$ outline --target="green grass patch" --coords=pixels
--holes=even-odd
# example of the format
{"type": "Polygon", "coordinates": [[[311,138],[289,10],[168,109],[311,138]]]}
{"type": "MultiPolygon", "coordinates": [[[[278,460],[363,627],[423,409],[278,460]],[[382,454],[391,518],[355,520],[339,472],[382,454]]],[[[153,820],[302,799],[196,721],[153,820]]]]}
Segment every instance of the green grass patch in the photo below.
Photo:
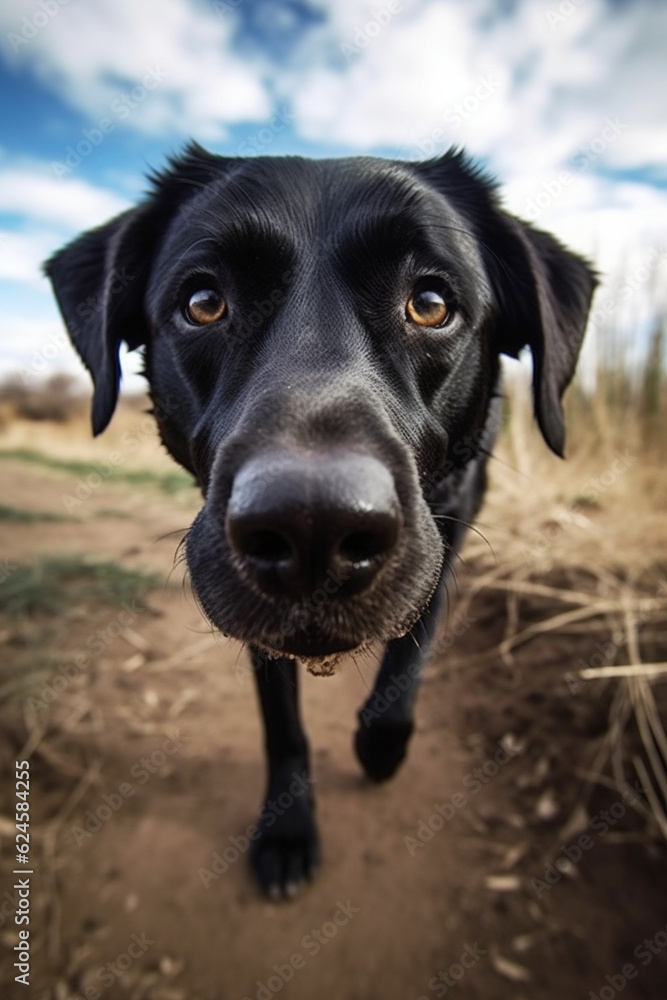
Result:
{"type": "Polygon", "coordinates": [[[597,499],[585,494],[581,494],[575,496],[572,502],[575,507],[589,509],[598,510],[601,506],[597,499]]]}
{"type": "Polygon", "coordinates": [[[17,508],[0,504],[0,522],[19,523],[54,522],[72,521],[74,519],[70,517],[46,511],[39,511],[17,508]]]}
{"type": "Polygon", "coordinates": [[[134,602],[145,607],[144,598],[152,590],[165,585],[160,574],[127,569],[112,561],[94,562],[75,556],[46,558],[34,563],[8,566],[0,577],[0,604],[6,617],[13,618],[61,615],[72,608],[93,603],[117,606],[125,602],[134,602]]]}
{"type": "Polygon", "coordinates": [[[165,494],[172,495],[183,490],[190,490],[196,488],[196,484],[190,475],[183,471],[177,469],[165,472],[147,469],[128,469],[119,464],[112,466],[109,473],[109,463],[102,460],[98,462],[92,461],[58,459],[30,449],[0,450],[0,459],[14,460],[37,465],[77,476],[85,479],[88,475],[95,474],[101,476],[103,481],[128,483],[134,485],[155,487],[165,494]]]}

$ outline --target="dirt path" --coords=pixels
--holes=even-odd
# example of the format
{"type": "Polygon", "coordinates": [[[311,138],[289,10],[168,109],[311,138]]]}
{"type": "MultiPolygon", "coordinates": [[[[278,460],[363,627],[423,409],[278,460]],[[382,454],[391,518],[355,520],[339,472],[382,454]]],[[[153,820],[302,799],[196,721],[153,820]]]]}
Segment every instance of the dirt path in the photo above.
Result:
{"type": "MultiPolygon", "coordinates": [[[[303,709],[311,741],[324,860],[318,880],[293,902],[276,905],[260,897],[250,879],[241,837],[254,818],[263,788],[261,740],[252,682],[243,650],[208,633],[190,595],[174,588],[153,593],[147,611],[49,705],[47,729],[35,755],[35,818],[63,817],[53,846],[42,842],[36,885],[32,998],[145,998],[149,1000],[264,1000],[278,994],[291,1000],[415,1000],[449,995],[466,1000],[584,1000],[590,997],[666,1000],[667,948],[640,951],[643,939],[661,941],[667,922],[665,855],[643,840],[629,808],[602,834],[590,821],[619,801],[617,792],[579,801],[578,824],[569,822],[583,785],[574,772],[589,765],[607,710],[569,688],[564,675],[580,656],[590,655],[591,636],[571,633],[537,639],[516,653],[511,671],[498,658],[480,666],[462,664],[503,637],[507,608],[504,594],[486,590],[468,608],[455,645],[445,632],[428,672],[419,707],[419,724],[406,765],[393,782],[376,788],[362,781],[351,747],[357,709],[371,686],[374,659],[346,663],[335,678],[303,677],[303,709]],[[593,846],[545,879],[551,863],[588,830],[593,846]],[[227,858],[227,871],[215,873],[215,852],[227,858]],[[628,962],[638,973],[620,987],[628,962]]],[[[197,503],[193,498],[111,485],[88,500],[79,521],[5,526],[1,551],[10,561],[74,550],[169,574],[177,537],[197,503]]],[[[63,476],[17,463],[7,464],[3,502],[20,507],[62,510],[63,476]]],[[[3,998],[26,996],[11,980],[12,924],[3,921],[3,998]]],[[[520,607],[526,622],[563,610],[545,598],[520,607]]],[[[67,650],[85,647],[88,625],[75,619],[68,627],[67,650]]],[[[12,760],[23,722],[16,705],[6,752],[12,760]]]]}

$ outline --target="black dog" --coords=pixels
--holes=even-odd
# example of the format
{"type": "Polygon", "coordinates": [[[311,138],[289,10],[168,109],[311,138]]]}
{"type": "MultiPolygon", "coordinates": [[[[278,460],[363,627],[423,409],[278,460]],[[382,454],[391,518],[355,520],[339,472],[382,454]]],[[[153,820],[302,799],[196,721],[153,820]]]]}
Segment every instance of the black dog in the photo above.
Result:
{"type": "Polygon", "coordinates": [[[485,466],[498,424],[499,355],[532,350],[535,414],[545,440],[560,455],[564,439],[561,397],[573,374],[595,282],[591,268],[552,238],[503,212],[492,185],[456,151],[427,163],[400,163],[367,158],[313,161],[300,158],[224,158],[192,146],[152,181],[153,190],[142,204],[59,251],[46,265],[71,337],[94,379],[93,429],[100,433],[112,417],[119,386],[119,344],[142,348],[161,438],[175,459],[195,475],[206,500],[187,537],[187,559],[195,591],[210,621],[223,632],[250,644],[266,731],[269,800],[288,793],[293,804],[280,816],[264,811],[254,845],[253,866],[262,886],[272,894],[291,893],[313,870],[320,856],[311,796],[289,794],[290,785],[309,774],[308,748],[298,715],[296,656],[325,673],[340,654],[381,640],[389,642],[372,696],[389,694],[385,713],[361,710],[355,748],[367,776],[378,781],[392,776],[406,753],[419,674],[433,637],[448,570],[485,489],[485,466]]]}

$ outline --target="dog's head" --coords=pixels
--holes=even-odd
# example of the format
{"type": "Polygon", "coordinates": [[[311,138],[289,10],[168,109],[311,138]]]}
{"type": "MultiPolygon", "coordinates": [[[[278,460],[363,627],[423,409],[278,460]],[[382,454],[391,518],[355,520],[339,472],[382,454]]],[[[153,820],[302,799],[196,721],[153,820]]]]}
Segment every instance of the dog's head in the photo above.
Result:
{"type": "Polygon", "coordinates": [[[145,366],[163,441],[177,460],[197,477],[206,500],[188,535],[187,555],[194,588],[208,616],[224,632],[280,653],[317,658],[403,634],[424,608],[439,576],[446,540],[429,509],[429,489],[443,469],[454,469],[473,457],[460,441],[481,441],[498,375],[500,353],[515,356],[527,345],[533,354],[535,415],[548,445],[560,455],[565,441],[561,397],[574,371],[595,281],[590,268],[551,237],[504,213],[490,184],[457,152],[423,164],[370,159],[218,158],[194,146],[153,181],[153,190],[141,205],[69,244],[46,264],[65,322],[94,382],[93,428],[99,434],[111,418],[119,391],[119,344],[145,349],[145,366]]]}

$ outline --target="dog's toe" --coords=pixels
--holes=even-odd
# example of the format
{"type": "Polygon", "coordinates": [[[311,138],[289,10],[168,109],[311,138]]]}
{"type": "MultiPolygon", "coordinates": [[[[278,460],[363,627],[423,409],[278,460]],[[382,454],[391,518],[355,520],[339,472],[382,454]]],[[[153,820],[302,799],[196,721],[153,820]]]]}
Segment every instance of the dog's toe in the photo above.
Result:
{"type": "Polygon", "coordinates": [[[308,881],[313,878],[320,859],[319,838],[310,809],[302,809],[299,816],[281,817],[271,826],[264,824],[260,827],[260,836],[254,843],[250,860],[254,874],[263,892],[272,900],[294,898],[308,881]]]}
{"type": "Polygon", "coordinates": [[[284,842],[274,846],[264,848],[260,841],[251,859],[252,868],[262,890],[271,899],[275,901],[294,898],[314,875],[317,864],[316,852],[311,844],[284,842]]]}

